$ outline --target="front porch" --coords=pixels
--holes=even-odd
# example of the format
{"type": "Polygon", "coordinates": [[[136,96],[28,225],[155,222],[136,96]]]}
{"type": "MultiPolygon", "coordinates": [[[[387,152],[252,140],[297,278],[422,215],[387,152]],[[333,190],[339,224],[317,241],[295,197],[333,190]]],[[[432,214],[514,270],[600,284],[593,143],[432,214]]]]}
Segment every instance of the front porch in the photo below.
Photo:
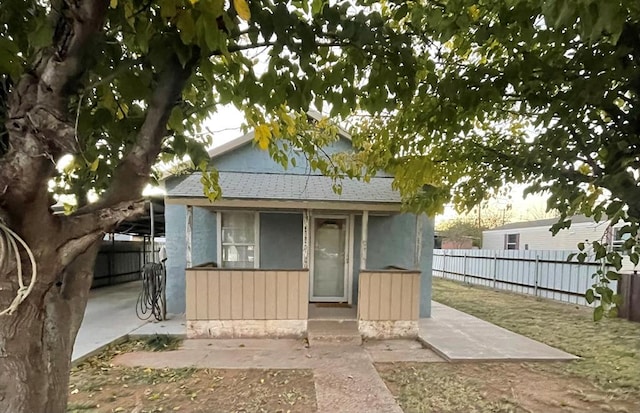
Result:
{"type": "Polygon", "coordinates": [[[186,317],[187,321],[187,336],[191,338],[294,337],[304,337],[308,333],[308,320],[356,321],[358,331],[363,338],[417,337],[418,331],[420,284],[420,271],[397,270],[360,271],[357,305],[318,303],[309,303],[309,271],[304,269],[296,270],[273,270],[227,269],[206,266],[186,269],[187,297],[186,317]]]}

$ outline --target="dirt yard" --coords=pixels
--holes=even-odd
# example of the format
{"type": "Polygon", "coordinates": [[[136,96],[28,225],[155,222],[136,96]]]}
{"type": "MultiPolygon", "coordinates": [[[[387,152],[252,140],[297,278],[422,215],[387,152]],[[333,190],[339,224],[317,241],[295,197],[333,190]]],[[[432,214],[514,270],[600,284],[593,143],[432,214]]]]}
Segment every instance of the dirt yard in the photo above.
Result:
{"type": "Polygon", "coordinates": [[[580,356],[581,360],[565,363],[443,363],[437,364],[417,363],[376,364],[379,372],[406,412],[622,412],[631,413],[640,412],[640,324],[617,319],[593,323],[591,309],[477,287],[473,287],[435,278],[433,288],[435,300],[511,330],[580,356]]]}
{"type": "Polygon", "coordinates": [[[313,375],[310,370],[230,370],[208,369],[149,369],[114,366],[110,362],[115,355],[130,351],[174,349],[179,342],[171,342],[165,345],[155,343],[150,345],[140,340],[113,347],[101,355],[92,358],[71,371],[70,394],[68,412],[134,412],[138,413],[153,412],[195,412],[315,412],[316,405],[313,375]]]}

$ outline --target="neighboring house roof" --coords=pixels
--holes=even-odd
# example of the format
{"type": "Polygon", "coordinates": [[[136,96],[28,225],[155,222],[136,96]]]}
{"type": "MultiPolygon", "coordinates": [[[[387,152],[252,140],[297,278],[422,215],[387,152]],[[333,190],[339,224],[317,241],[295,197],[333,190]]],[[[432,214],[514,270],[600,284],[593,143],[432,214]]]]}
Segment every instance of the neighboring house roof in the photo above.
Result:
{"type": "MultiPolygon", "coordinates": [[[[500,231],[514,229],[519,229],[539,227],[545,227],[550,226],[558,222],[559,218],[551,218],[549,219],[545,219],[530,221],[526,221],[506,224],[506,225],[483,231],[484,232],[496,231],[500,231]]],[[[583,215],[577,215],[569,218],[573,224],[580,223],[594,223],[593,217],[587,217],[583,215]]]]}
{"type": "MultiPolygon", "coordinates": [[[[334,182],[332,178],[320,175],[302,175],[271,173],[221,172],[219,174],[219,184],[223,191],[223,199],[283,200],[322,201],[356,202],[375,203],[401,203],[400,194],[392,188],[393,178],[383,177],[374,177],[368,182],[346,179],[339,181],[342,185],[342,194],[336,194],[332,188],[334,182]]],[[[200,173],[196,173],[184,177],[176,178],[167,190],[167,197],[204,197],[200,173]]]]}
{"type": "MultiPolygon", "coordinates": [[[[254,137],[254,130],[242,136],[234,139],[224,144],[212,149],[208,152],[211,158],[215,158],[245,145],[253,141],[254,137]]],[[[324,116],[320,112],[314,111],[308,111],[306,116],[316,121],[320,121],[324,116]]],[[[351,135],[344,129],[338,126],[338,132],[340,136],[351,141],[351,135]]]]}

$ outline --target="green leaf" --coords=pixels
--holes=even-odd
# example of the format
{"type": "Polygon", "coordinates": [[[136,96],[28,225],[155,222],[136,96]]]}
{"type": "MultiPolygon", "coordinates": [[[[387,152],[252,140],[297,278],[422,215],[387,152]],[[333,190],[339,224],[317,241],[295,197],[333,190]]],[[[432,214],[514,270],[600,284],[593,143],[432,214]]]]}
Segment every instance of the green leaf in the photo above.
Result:
{"type": "Polygon", "coordinates": [[[194,38],[196,33],[195,26],[195,22],[190,10],[183,10],[178,16],[176,25],[179,31],[180,38],[185,45],[190,45],[194,38]]]}
{"type": "Polygon", "coordinates": [[[588,303],[591,304],[595,301],[595,295],[593,289],[592,290],[591,288],[587,290],[585,294],[585,298],[588,303]]]}
{"type": "Polygon", "coordinates": [[[604,313],[604,309],[602,305],[595,307],[593,313],[593,318],[595,322],[600,321],[603,317],[604,313]]]}
{"type": "Polygon", "coordinates": [[[612,271],[607,271],[606,276],[606,278],[613,281],[614,280],[618,280],[620,279],[620,275],[618,272],[612,271]]]}

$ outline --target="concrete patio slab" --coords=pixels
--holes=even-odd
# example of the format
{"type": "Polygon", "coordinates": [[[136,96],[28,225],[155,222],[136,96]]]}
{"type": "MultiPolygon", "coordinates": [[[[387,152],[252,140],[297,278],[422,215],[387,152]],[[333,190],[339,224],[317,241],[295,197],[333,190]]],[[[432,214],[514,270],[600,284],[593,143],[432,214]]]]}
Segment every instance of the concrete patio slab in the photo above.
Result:
{"type": "Polygon", "coordinates": [[[255,368],[268,369],[286,369],[311,368],[312,361],[304,341],[300,340],[276,339],[194,339],[184,341],[180,349],[175,351],[159,352],[137,352],[121,354],[114,358],[114,363],[131,367],[172,368],[192,367],[226,369],[251,369],[255,368]]]}
{"type": "Polygon", "coordinates": [[[141,288],[141,282],[130,282],[113,286],[99,288],[91,291],[83,320],[76,339],[72,356],[72,362],[76,364],[85,359],[101,351],[108,345],[116,341],[125,339],[127,334],[147,323],[137,318],[135,311],[136,301],[141,288]]]}
{"type": "Polygon", "coordinates": [[[167,319],[159,322],[152,320],[137,328],[129,333],[129,338],[137,338],[164,334],[182,338],[186,338],[186,320],[184,314],[167,314],[167,319]]]}
{"type": "Polygon", "coordinates": [[[578,357],[510,331],[437,302],[432,302],[432,317],[428,319],[420,319],[419,339],[423,344],[448,361],[560,361],[577,359],[578,357]]]}
{"type": "Polygon", "coordinates": [[[445,360],[429,349],[425,349],[421,343],[415,340],[378,340],[376,341],[368,341],[364,343],[364,347],[373,362],[444,362],[445,360]]]}

